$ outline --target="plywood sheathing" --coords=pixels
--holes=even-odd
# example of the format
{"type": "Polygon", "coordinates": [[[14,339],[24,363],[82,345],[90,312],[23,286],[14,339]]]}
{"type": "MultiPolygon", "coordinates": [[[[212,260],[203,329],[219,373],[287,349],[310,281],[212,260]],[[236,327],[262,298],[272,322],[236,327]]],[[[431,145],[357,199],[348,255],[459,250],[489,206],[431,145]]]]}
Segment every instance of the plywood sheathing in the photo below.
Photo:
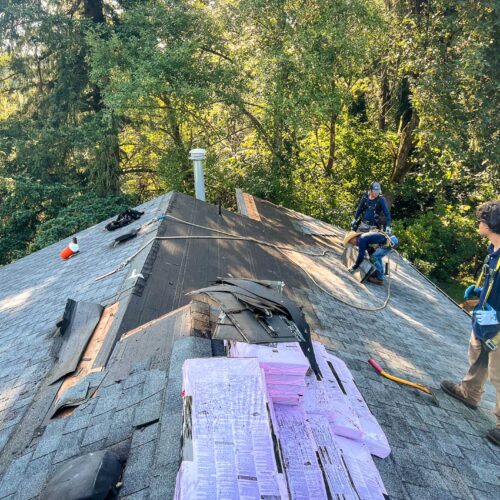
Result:
{"type": "Polygon", "coordinates": [[[260,221],[261,219],[256,205],[253,196],[247,193],[242,192],[241,190],[237,189],[236,192],[237,204],[240,214],[250,218],[254,220],[260,221]]]}

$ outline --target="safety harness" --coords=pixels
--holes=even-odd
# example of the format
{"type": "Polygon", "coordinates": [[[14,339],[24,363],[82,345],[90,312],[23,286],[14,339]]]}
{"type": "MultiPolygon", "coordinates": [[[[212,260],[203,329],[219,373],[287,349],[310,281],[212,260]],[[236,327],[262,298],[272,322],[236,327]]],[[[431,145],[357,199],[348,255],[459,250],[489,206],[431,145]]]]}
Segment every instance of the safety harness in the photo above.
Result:
{"type": "MultiPolygon", "coordinates": [[[[495,281],[497,278],[500,271],[500,256],[498,260],[495,268],[491,268],[488,264],[489,256],[486,258],[481,270],[481,272],[475,285],[476,288],[479,288],[483,279],[486,279],[486,275],[490,276],[489,277],[489,281],[485,296],[481,308],[485,310],[487,302],[493,288],[495,281]]],[[[496,350],[500,344],[500,330],[493,338],[483,341],[484,345],[490,350],[496,350]]]]}
{"type": "Polygon", "coordinates": [[[386,240],[385,244],[377,243],[373,243],[368,245],[368,248],[369,247],[375,250],[375,249],[382,248],[392,248],[394,245],[389,236],[384,231],[380,230],[372,231],[372,232],[376,232],[383,235],[386,239],[386,240]]]}
{"type": "Polygon", "coordinates": [[[365,192],[363,195],[363,208],[361,213],[357,221],[357,228],[364,226],[364,229],[359,229],[364,232],[372,230],[374,228],[380,229],[381,225],[380,216],[380,208],[383,197],[383,195],[381,194],[373,200],[369,198],[369,192],[365,192]],[[365,221],[364,217],[367,210],[373,210],[375,219],[375,225],[371,224],[367,221],[365,221]]]}

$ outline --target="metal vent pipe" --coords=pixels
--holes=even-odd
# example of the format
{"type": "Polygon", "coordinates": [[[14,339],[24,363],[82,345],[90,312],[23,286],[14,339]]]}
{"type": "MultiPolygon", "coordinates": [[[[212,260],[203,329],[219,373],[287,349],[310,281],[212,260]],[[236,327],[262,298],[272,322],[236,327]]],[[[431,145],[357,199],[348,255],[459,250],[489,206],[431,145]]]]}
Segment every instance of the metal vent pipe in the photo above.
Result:
{"type": "Polygon", "coordinates": [[[204,172],[204,162],[206,155],[206,149],[191,149],[189,155],[189,159],[193,161],[194,167],[195,194],[195,197],[200,200],[205,201],[205,195],[204,172]]]}

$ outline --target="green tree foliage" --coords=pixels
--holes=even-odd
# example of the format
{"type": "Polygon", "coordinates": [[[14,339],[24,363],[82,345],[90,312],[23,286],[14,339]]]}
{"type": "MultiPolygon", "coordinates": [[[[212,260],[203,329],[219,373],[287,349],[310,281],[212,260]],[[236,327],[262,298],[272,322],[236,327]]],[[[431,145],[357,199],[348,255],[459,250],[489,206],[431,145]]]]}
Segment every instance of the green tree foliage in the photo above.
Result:
{"type": "Polygon", "coordinates": [[[222,0],[215,2],[192,0],[62,0],[42,2],[0,2],[0,34],[4,42],[0,51],[0,225],[2,262],[10,261],[125,207],[127,200],[145,200],[172,189],[193,193],[193,175],[187,152],[194,147],[207,148],[206,180],[209,200],[234,208],[234,188],[238,188],[345,227],[361,195],[372,180],[380,180],[392,208],[403,253],[436,280],[461,279],[472,272],[483,250],[472,223],[474,207],[500,193],[498,94],[499,71],[498,0],[301,0],[222,0]]]}

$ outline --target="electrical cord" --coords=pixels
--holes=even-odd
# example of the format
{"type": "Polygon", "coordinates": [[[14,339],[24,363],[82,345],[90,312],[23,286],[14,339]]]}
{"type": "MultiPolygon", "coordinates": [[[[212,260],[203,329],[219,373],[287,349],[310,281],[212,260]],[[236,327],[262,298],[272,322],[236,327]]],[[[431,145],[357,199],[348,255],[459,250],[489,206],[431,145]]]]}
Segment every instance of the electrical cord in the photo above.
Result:
{"type": "MultiPolygon", "coordinates": [[[[312,282],[323,292],[337,301],[349,307],[367,312],[377,312],[382,310],[388,305],[391,295],[391,281],[390,270],[388,277],[388,286],[387,295],[382,305],[375,308],[369,308],[362,306],[358,306],[344,300],[330,292],[317,282],[305,267],[297,262],[289,255],[285,252],[293,252],[314,257],[323,257],[333,252],[326,250],[320,253],[316,253],[280,245],[270,243],[250,237],[243,237],[221,230],[207,227],[180,219],[167,214],[166,218],[194,227],[212,232],[218,233],[225,236],[190,235],[182,236],[156,236],[152,238],[124,261],[113,271],[97,277],[95,281],[101,280],[124,269],[134,258],[156,240],[206,239],[241,241],[248,241],[263,246],[275,249],[284,255],[288,260],[301,269],[312,282]]],[[[389,253],[388,258],[389,263],[391,257],[389,253]]]]}

